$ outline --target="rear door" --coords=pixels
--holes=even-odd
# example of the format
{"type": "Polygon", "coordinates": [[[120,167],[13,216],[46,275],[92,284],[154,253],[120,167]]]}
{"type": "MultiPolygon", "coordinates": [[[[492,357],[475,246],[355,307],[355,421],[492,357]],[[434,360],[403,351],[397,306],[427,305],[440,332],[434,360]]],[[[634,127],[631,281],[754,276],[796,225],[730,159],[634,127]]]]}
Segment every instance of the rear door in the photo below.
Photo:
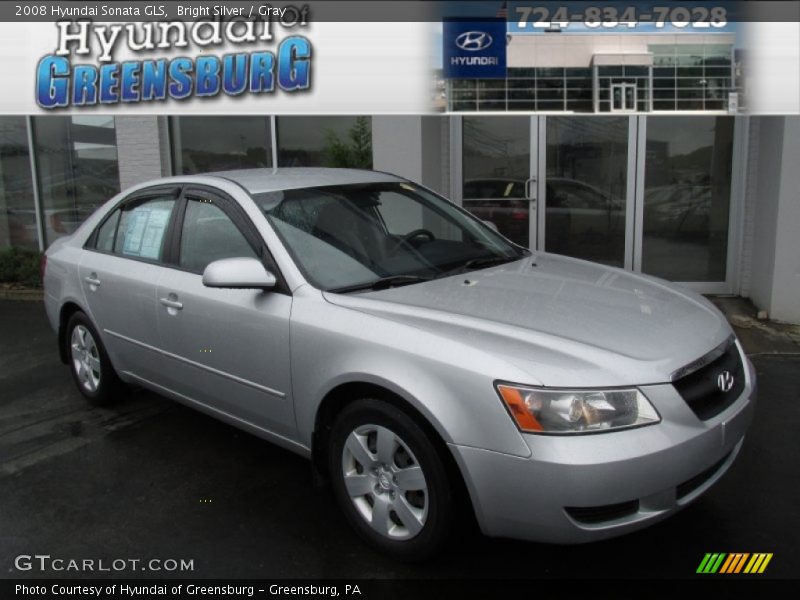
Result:
{"type": "Polygon", "coordinates": [[[157,325],[156,283],[168,269],[163,264],[170,229],[173,225],[180,189],[175,186],[171,188],[152,188],[138,193],[122,202],[101,224],[86,245],[79,266],[80,280],[88,309],[116,369],[158,382],[160,375],[159,339],[157,325]]]}
{"type": "Polygon", "coordinates": [[[296,428],[290,392],[289,324],[292,300],[257,230],[235,200],[210,188],[188,187],[181,202],[172,253],[175,268],[162,278],[157,289],[159,334],[169,357],[165,370],[169,379],[168,387],[197,402],[280,435],[294,434],[296,428]],[[266,266],[278,276],[279,284],[275,290],[213,289],[202,285],[202,274],[206,266],[215,260],[235,257],[255,257],[263,260],[266,266]]]}

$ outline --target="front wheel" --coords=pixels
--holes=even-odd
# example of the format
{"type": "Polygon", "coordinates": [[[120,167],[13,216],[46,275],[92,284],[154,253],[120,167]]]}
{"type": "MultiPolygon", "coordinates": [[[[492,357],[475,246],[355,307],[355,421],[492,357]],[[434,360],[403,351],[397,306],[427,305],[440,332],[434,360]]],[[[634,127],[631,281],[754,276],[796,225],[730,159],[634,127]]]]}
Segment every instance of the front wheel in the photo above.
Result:
{"type": "Polygon", "coordinates": [[[366,541],[381,550],[403,560],[422,560],[435,554],[448,538],[453,518],[453,505],[450,481],[445,467],[429,437],[417,423],[403,411],[383,401],[369,399],[358,401],[346,407],[336,420],[331,431],[329,454],[329,469],[335,495],[348,520],[366,541]]]}

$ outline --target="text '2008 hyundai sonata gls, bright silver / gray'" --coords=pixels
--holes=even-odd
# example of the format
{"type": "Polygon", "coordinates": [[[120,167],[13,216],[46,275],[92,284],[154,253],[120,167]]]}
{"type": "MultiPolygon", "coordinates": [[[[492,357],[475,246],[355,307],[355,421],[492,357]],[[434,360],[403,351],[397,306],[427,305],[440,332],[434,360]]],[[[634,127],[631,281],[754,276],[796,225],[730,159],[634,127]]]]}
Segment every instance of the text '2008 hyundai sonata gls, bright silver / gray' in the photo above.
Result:
{"type": "Polygon", "coordinates": [[[559,543],[587,542],[636,530],[672,514],[704,493],[733,463],[753,414],[755,374],[722,314],[704,298],[656,279],[570,258],[529,251],[510,242],[485,223],[427,189],[396,176],[368,171],[329,169],[263,169],[169,178],[138,186],[110,200],[69,237],[58,240],[47,250],[44,281],[47,314],[58,335],[60,352],[82,394],[97,404],[113,398],[123,382],[137,384],[196,408],[312,459],[316,471],[327,476],[349,522],[370,543],[401,558],[430,556],[446,540],[459,504],[472,510],[482,531],[489,535],[559,543]]]}

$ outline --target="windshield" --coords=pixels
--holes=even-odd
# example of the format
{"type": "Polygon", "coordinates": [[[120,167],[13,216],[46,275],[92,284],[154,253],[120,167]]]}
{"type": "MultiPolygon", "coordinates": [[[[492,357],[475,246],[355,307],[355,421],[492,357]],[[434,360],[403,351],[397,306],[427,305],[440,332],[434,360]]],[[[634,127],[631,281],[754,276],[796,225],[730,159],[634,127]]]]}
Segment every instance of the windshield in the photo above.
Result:
{"type": "Polygon", "coordinates": [[[446,200],[410,183],[389,183],[331,186],[262,193],[253,196],[308,280],[318,288],[329,291],[346,291],[385,283],[389,286],[413,283],[447,275],[466,269],[482,267],[518,259],[529,253],[522,248],[514,245],[475,218],[446,200]]]}

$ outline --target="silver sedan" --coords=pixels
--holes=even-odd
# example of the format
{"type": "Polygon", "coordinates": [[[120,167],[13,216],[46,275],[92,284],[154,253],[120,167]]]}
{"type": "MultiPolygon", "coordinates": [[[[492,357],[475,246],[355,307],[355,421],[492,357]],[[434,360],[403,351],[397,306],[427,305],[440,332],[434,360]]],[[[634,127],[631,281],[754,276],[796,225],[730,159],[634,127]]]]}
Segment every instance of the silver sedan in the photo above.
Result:
{"type": "Polygon", "coordinates": [[[389,174],[357,170],[277,169],[249,170],[170,178],[137,186],[110,200],[70,236],[58,240],[47,250],[44,282],[47,314],[58,336],[58,347],[81,393],[94,404],[116,400],[127,383],[139,385],[198,409],[309,458],[318,473],[328,478],[347,520],[371,544],[402,559],[425,559],[443,546],[461,505],[470,509],[486,535],[559,543],[587,542],[636,530],[673,514],[705,492],[733,464],[751,420],[755,396],[755,373],[723,316],[704,298],[653,278],[574,259],[524,250],[457,206],[421,186],[389,174]]]}

